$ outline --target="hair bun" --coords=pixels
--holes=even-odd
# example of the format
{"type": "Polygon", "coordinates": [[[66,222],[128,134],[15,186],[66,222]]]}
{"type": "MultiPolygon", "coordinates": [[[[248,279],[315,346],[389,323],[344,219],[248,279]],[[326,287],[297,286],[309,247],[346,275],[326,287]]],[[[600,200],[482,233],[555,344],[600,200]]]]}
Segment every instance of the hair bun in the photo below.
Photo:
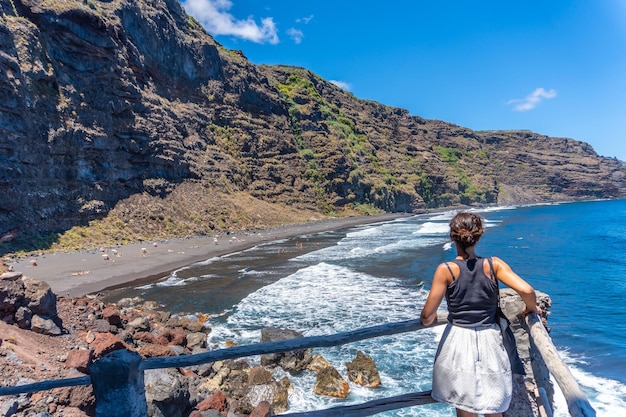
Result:
{"type": "Polygon", "coordinates": [[[481,217],[473,213],[463,212],[456,214],[450,222],[450,235],[451,239],[465,248],[466,247],[474,246],[478,242],[484,231],[481,217]]]}

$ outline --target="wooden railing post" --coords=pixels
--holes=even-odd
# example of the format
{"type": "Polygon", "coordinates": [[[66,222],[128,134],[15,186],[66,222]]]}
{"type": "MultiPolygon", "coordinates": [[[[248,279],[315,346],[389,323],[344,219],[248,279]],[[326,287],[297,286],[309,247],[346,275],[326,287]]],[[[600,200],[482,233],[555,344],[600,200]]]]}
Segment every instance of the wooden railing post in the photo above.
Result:
{"type": "Polygon", "coordinates": [[[142,358],[138,353],[125,350],[116,350],[93,363],[90,369],[92,384],[96,401],[96,417],[146,417],[148,414],[145,394],[144,377],[143,371],[138,368],[142,358]]]}
{"type": "Polygon", "coordinates": [[[561,390],[566,400],[569,412],[572,417],[595,417],[596,413],[577,383],[566,364],[562,361],[545,328],[537,313],[526,315],[526,323],[533,343],[539,352],[549,371],[555,379],[561,390]]]}

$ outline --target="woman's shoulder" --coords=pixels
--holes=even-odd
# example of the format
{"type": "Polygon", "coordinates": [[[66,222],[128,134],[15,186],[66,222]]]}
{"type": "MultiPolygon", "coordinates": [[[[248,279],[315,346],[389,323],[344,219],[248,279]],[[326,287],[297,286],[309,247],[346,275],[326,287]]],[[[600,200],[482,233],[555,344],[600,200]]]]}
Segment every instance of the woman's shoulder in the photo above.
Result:
{"type": "Polygon", "coordinates": [[[506,263],[502,258],[495,256],[490,256],[490,257],[486,259],[489,259],[492,264],[501,264],[506,265],[506,263]]]}
{"type": "Polygon", "coordinates": [[[491,264],[500,263],[506,263],[502,260],[503,259],[496,256],[490,256],[486,257],[480,257],[485,260],[484,261],[484,262],[493,263],[491,264]]]}
{"type": "Polygon", "coordinates": [[[501,258],[495,256],[491,256],[493,257],[487,258],[491,260],[490,265],[491,267],[496,274],[504,270],[509,270],[511,269],[507,262],[505,261],[501,258]]]}
{"type": "Polygon", "coordinates": [[[443,273],[450,283],[450,278],[453,282],[460,273],[460,268],[455,261],[447,261],[439,264],[436,271],[443,273]]]}

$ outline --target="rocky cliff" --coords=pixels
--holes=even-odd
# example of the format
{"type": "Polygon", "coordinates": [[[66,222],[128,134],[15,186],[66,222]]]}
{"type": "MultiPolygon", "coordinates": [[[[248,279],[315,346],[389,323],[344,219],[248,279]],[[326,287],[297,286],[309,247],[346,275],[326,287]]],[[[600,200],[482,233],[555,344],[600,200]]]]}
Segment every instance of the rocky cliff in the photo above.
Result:
{"type": "Polygon", "coordinates": [[[33,237],[60,232],[105,219],[103,235],[115,240],[193,234],[303,220],[324,214],[374,210],[409,212],[456,205],[503,204],[626,196],[626,174],[622,162],[597,155],[588,144],[571,139],[553,138],[525,131],[475,131],[441,121],[424,119],[400,109],[357,98],[303,68],[252,65],[240,51],[225,50],[174,0],[0,0],[0,237],[4,243],[19,240],[40,246],[50,245],[50,239],[37,241],[33,237]]]}

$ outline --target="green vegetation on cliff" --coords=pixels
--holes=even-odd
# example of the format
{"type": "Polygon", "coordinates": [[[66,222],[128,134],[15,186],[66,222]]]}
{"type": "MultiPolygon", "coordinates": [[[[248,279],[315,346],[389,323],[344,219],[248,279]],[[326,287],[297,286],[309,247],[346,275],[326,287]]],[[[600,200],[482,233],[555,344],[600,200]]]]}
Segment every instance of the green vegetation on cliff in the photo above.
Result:
{"type": "Polygon", "coordinates": [[[302,221],[323,216],[381,212],[418,212],[434,208],[615,197],[626,196],[626,172],[619,161],[598,156],[588,144],[573,139],[549,137],[527,131],[474,131],[442,121],[424,119],[401,109],[359,99],[303,68],[251,64],[241,52],[228,50],[217,43],[175,0],[89,2],[84,0],[21,2],[0,0],[0,207],[0,251],[19,247],[42,248],[63,242],[62,247],[75,247],[100,240],[119,241],[213,233],[302,221]]]}

